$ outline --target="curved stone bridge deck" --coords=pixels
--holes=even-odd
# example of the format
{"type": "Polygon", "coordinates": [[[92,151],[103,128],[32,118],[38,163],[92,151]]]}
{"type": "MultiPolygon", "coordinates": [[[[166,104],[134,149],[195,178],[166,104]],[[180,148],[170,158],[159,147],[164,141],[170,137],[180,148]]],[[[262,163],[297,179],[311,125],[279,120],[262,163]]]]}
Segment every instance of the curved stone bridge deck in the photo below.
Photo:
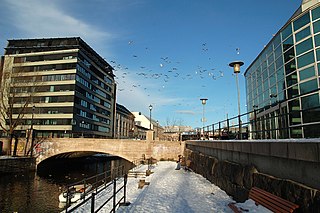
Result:
{"type": "Polygon", "coordinates": [[[177,159],[179,154],[183,154],[184,148],[184,143],[177,141],[152,141],[138,140],[116,139],[105,139],[83,138],[53,138],[49,139],[46,139],[38,144],[35,149],[36,154],[37,158],[37,164],[48,158],[59,155],[71,156],[71,152],[74,155],[81,155],[81,153],[86,153],[90,152],[99,153],[103,153],[118,156],[132,162],[133,161],[139,159],[143,156],[146,158],[154,158],[158,160],[163,159],[177,159]]]}

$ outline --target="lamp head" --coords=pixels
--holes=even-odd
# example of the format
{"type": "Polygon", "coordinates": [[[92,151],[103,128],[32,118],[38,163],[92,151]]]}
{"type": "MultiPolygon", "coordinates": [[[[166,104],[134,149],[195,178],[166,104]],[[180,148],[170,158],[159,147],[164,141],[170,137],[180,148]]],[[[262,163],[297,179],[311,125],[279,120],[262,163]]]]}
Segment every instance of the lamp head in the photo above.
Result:
{"type": "Polygon", "coordinates": [[[240,61],[235,61],[233,62],[232,62],[228,65],[231,67],[233,67],[234,71],[234,73],[240,73],[240,68],[243,64],[244,66],[244,62],[240,61]]]}
{"type": "Polygon", "coordinates": [[[150,112],[151,111],[153,107],[150,103],[149,108],[150,112]]]}
{"type": "Polygon", "coordinates": [[[203,105],[205,105],[207,100],[209,99],[206,98],[202,98],[200,99],[203,105]]]}

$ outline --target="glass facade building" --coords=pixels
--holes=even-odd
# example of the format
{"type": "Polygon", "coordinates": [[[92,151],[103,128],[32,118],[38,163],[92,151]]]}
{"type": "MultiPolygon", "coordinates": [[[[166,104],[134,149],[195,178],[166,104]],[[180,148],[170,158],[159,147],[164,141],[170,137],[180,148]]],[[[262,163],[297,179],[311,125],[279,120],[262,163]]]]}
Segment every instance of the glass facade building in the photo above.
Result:
{"type": "Polygon", "coordinates": [[[252,138],[262,139],[273,138],[311,138],[320,137],[320,103],[319,99],[320,77],[320,3],[317,1],[303,1],[301,6],[290,19],[278,32],[248,68],[245,73],[247,101],[247,108],[251,124],[252,138]],[[309,2],[306,6],[304,2],[309,2]]]}
{"type": "MultiPolygon", "coordinates": [[[[116,85],[114,79],[113,68],[87,44],[80,37],[73,37],[69,38],[22,39],[16,40],[9,40],[2,61],[2,92],[5,91],[5,83],[9,89],[6,95],[9,97],[8,104],[12,104],[13,121],[18,123],[16,130],[22,135],[30,129],[35,130],[37,137],[85,137],[112,138],[114,135],[114,122],[116,89],[116,85]]],[[[6,121],[8,126],[8,118],[6,121]]]]}

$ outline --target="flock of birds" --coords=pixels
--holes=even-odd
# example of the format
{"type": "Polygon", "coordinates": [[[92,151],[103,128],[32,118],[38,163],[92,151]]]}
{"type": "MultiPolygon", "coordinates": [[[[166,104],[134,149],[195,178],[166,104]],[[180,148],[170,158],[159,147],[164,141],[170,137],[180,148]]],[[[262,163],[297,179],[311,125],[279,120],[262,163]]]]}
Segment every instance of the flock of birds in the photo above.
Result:
{"type": "MultiPolygon", "coordinates": [[[[140,88],[146,91],[149,89],[145,86],[142,86],[142,83],[133,83],[126,80],[130,74],[130,79],[136,79],[135,82],[139,82],[144,79],[155,80],[159,83],[159,81],[162,81],[162,87],[157,89],[160,91],[165,88],[167,83],[171,81],[177,82],[177,80],[196,80],[208,79],[217,80],[224,77],[224,72],[213,67],[209,68],[203,67],[199,65],[191,71],[182,70],[178,67],[181,65],[181,61],[174,61],[174,59],[168,56],[159,57],[159,61],[157,65],[153,67],[143,66],[138,66],[133,69],[123,65],[119,63],[115,60],[111,60],[110,63],[114,68],[115,80],[118,86],[118,91],[120,92],[127,91],[134,92],[135,88],[140,88]]],[[[203,54],[207,54],[209,50],[207,43],[202,43],[199,49],[203,54]]],[[[136,60],[135,64],[140,64],[140,59],[139,55],[133,54],[131,59],[136,60]]],[[[130,40],[128,43],[129,46],[134,46],[135,42],[130,40]]],[[[208,64],[212,63],[211,57],[207,57],[208,59],[208,64]]],[[[206,87],[206,83],[202,83],[200,87],[206,87]]],[[[239,54],[240,49],[236,48],[237,54],[239,54]]],[[[149,52],[149,48],[146,47],[145,50],[149,52]]]]}

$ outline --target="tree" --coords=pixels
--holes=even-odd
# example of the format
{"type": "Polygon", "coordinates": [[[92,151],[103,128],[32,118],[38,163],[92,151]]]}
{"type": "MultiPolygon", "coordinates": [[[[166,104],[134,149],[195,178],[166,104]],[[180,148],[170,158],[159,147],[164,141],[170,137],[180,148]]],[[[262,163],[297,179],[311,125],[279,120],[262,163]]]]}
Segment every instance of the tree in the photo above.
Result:
{"type": "Polygon", "coordinates": [[[17,153],[18,139],[18,135],[15,134],[18,126],[23,124],[27,108],[31,105],[35,90],[36,78],[32,81],[24,76],[22,70],[17,69],[13,73],[13,63],[14,57],[9,56],[5,56],[5,60],[3,64],[2,75],[0,89],[0,126],[2,130],[10,136],[9,141],[9,151],[14,157],[17,153]],[[15,138],[14,149],[12,154],[12,144],[13,138],[15,138]]]}

